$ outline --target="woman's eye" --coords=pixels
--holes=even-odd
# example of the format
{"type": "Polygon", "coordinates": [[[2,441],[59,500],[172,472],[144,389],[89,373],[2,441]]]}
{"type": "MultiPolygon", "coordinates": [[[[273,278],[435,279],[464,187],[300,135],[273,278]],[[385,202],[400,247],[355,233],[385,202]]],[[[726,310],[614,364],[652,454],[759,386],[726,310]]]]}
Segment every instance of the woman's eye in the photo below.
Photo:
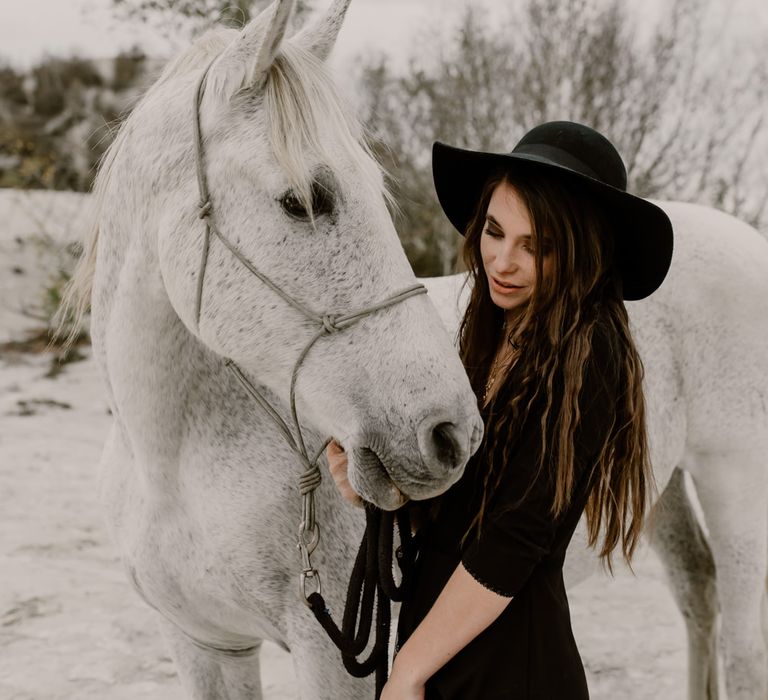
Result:
{"type": "Polygon", "coordinates": [[[502,235],[491,230],[487,228],[486,227],[483,232],[493,238],[500,238],[504,237],[502,235]]]}
{"type": "MultiPolygon", "coordinates": [[[[332,213],[334,208],[334,200],[333,193],[318,183],[314,183],[311,190],[312,200],[312,217],[317,218],[324,215],[332,213]]],[[[293,190],[289,190],[280,198],[279,202],[285,213],[294,218],[303,221],[309,221],[310,215],[305,205],[301,199],[293,190]]]]}

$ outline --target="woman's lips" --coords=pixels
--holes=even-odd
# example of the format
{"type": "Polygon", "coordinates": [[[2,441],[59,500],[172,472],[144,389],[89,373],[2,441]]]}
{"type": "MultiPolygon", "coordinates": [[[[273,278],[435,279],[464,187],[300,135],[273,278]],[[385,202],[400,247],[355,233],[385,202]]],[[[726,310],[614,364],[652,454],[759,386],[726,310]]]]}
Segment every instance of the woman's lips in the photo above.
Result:
{"type": "Polygon", "coordinates": [[[503,294],[509,294],[518,292],[524,288],[523,286],[510,286],[512,287],[503,286],[501,283],[491,276],[490,279],[492,288],[496,291],[503,294]]]}

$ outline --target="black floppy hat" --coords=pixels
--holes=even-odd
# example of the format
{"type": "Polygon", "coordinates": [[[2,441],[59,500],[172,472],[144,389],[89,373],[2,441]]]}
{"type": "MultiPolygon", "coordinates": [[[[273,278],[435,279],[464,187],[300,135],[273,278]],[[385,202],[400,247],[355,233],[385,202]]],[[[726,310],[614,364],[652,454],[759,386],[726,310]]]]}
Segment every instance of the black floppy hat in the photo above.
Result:
{"type": "Polygon", "coordinates": [[[623,281],[623,296],[625,300],[637,300],[647,297],[661,285],[670,267],[673,247],[673,232],[671,222],[664,211],[650,202],[626,192],[627,176],[621,156],[609,140],[590,127],[570,121],[555,121],[542,124],[527,132],[510,153],[491,153],[461,149],[437,142],[433,145],[432,164],[434,182],[437,195],[445,214],[457,230],[464,235],[490,174],[502,169],[514,174],[539,173],[556,177],[566,185],[571,182],[594,195],[594,201],[608,214],[615,237],[615,265],[623,281]]]}

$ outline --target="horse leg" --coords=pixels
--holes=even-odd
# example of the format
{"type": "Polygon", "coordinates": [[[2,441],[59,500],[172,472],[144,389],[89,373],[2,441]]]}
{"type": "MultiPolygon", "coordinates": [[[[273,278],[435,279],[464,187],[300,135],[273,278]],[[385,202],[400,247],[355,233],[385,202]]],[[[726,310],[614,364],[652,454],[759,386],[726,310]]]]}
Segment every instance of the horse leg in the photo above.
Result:
{"type": "Polygon", "coordinates": [[[689,700],[718,700],[717,616],[718,608],[715,565],[709,545],[696,517],[685,489],[684,473],[680,468],[676,468],[654,508],[650,521],[649,535],[651,544],[663,563],[669,587],[686,624],[688,645],[689,700]]]}
{"type": "MultiPolygon", "coordinates": [[[[375,683],[373,675],[363,678],[355,678],[348,674],[342,663],[340,652],[326,636],[324,631],[307,607],[297,601],[295,609],[291,611],[289,618],[289,643],[301,700],[359,700],[375,697],[375,683]]],[[[367,658],[367,650],[358,658],[367,658]]]]}
{"type": "Polygon", "coordinates": [[[199,647],[173,625],[163,618],[160,623],[165,637],[168,643],[183,687],[190,700],[263,700],[261,681],[259,654],[260,641],[251,655],[237,657],[199,647]]]}
{"type": "Polygon", "coordinates": [[[729,700],[765,700],[768,695],[768,654],[762,628],[762,610],[768,566],[768,483],[763,462],[765,455],[756,450],[733,451],[726,452],[700,452],[695,455],[695,483],[710,534],[710,543],[717,571],[717,584],[721,615],[722,645],[724,654],[726,685],[729,700]]]}
{"type": "Polygon", "coordinates": [[[582,517],[576,527],[567,550],[563,571],[564,582],[567,590],[570,590],[600,571],[599,559],[596,555],[595,549],[589,546],[586,518],[582,517]]]}

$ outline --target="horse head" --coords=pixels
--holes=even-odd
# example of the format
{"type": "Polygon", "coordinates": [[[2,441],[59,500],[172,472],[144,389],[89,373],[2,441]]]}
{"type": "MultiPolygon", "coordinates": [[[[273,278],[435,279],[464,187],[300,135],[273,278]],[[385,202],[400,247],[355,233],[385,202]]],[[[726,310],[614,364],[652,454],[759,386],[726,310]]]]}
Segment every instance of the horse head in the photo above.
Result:
{"type": "MultiPolygon", "coordinates": [[[[128,120],[120,147],[141,183],[142,229],[152,232],[147,243],[156,249],[162,288],[186,331],[204,351],[237,364],[245,375],[287,404],[296,359],[317,330],[309,317],[277,292],[282,290],[313,316],[330,318],[372,306],[416,282],[388,214],[383,175],[364,142],[362,130],[341,98],[325,65],[349,1],[341,0],[316,24],[290,38],[285,37],[293,2],[277,0],[242,29],[211,32],[168,67],[128,120]],[[255,273],[267,275],[273,287],[255,273]]],[[[303,359],[294,383],[298,420],[322,434],[336,437],[350,454],[350,482],[363,497],[385,509],[397,508],[406,498],[423,499],[438,494],[458,480],[483,431],[476,400],[454,348],[429,298],[424,294],[378,310],[350,326],[317,341],[303,359]]]]}

